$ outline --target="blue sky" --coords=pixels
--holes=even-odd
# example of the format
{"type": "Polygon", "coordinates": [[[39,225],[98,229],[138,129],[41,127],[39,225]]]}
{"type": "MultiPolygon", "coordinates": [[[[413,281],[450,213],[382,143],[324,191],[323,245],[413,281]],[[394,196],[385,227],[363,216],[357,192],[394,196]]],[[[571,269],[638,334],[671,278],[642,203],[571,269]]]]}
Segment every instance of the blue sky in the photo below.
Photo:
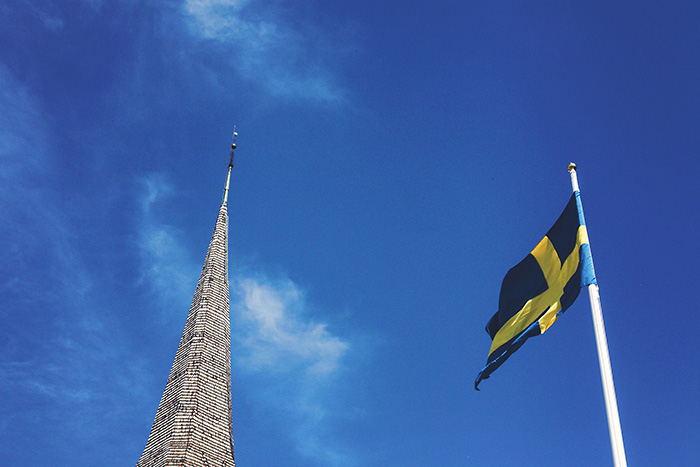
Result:
{"type": "Polygon", "coordinates": [[[240,134],[229,202],[233,417],[236,461],[242,466],[477,465],[612,465],[592,323],[585,293],[544,336],[531,340],[475,392],[472,385],[491,345],[483,326],[496,310],[502,277],[535,246],[556,219],[571,194],[567,163],[576,161],[606,323],[623,432],[629,465],[691,465],[700,461],[700,374],[697,353],[698,213],[697,159],[700,147],[699,6],[694,2],[513,2],[173,0],[14,0],[0,4],[0,320],[0,465],[134,466],[144,447],[181,333],[221,200],[233,124],[240,134]]]}

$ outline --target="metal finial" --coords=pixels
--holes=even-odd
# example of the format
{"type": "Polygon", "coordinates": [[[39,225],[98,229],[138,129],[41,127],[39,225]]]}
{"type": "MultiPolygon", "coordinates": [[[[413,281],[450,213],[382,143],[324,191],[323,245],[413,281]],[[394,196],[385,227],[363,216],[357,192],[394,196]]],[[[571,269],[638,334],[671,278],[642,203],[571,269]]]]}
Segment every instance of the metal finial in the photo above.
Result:
{"type": "Polygon", "coordinates": [[[234,151],[236,147],[236,142],[237,132],[235,131],[236,127],[234,125],[234,131],[233,131],[231,147],[229,164],[228,165],[228,170],[226,183],[224,191],[224,195],[223,199],[222,206],[227,204],[231,173],[231,170],[234,164],[234,151]]]}
{"type": "Polygon", "coordinates": [[[229,167],[232,167],[234,163],[234,152],[236,148],[236,138],[239,134],[234,130],[236,130],[236,126],[234,126],[234,129],[232,137],[231,148],[230,156],[229,167]]]}
{"type": "Polygon", "coordinates": [[[571,162],[568,166],[567,170],[570,172],[573,170],[574,171],[578,170],[577,169],[577,165],[575,163],[571,162]]]}

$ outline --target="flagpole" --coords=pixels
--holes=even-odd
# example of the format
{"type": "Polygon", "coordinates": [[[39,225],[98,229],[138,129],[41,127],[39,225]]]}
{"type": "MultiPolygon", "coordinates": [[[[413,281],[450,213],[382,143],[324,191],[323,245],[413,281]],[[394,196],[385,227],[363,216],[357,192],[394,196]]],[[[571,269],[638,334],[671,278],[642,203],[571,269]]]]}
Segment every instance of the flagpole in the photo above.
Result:
{"type": "MultiPolygon", "coordinates": [[[[588,285],[588,290],[594,327],[600,369],[603,388],[614,463],[614,467],[623,467],[627,466],[616,397],[604,323],[598,285],[594,283],[588,285]]],[[[568,167],[574,192],[579,192],[576,168],[576,164],[570,163],[568,167]]]]}

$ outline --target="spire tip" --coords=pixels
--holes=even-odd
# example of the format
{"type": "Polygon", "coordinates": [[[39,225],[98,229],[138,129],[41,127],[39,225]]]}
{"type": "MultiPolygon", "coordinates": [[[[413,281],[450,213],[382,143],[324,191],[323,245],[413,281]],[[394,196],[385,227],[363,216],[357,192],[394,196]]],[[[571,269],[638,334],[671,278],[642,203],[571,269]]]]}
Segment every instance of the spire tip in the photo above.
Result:
{"type": "Polygon", "coordinates": [[[234,151],[236,148],[236,138],[239,134],[235,131],[236,127],[234,125],[234,129],[232,137],[230,156],[228,167],[228,171],[226,183],[224,191],[224,195],[222,203],[222,206],[226,205],[227,203],[229,189],[231,170],[234,164],[234,151]]]}
{"type": "Polygon", "coordinates": [[[577,165],[575,163],[571,162],[570,162],[567,169],[569,172],[578,170],[577,169],[577,165]]]}
{"type": "Polygon", "coordinates": [[[229,164],[229,168],[233,167],[234,161],[234,151],[237,147],[236,142],[236,136],[237,138],[238,134],[236,131],[236,127],[234,124],[234,129],[232,137],[231,148],[229,164]]]}

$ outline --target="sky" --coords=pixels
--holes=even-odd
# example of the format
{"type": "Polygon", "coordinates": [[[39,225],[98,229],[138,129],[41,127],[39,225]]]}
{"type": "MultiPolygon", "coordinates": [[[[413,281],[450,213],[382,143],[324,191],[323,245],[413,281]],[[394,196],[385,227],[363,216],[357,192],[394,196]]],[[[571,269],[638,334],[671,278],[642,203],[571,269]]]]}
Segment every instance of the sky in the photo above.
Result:
{"type": "Polygon", "coordinates": [[[474,466],[613,465],[592,322],[586,291],[544,335],[529,341],[475,391],[473,381],[485,363],[491,341],[483,327],[497,309],[502,276],[532,250],[558,217],[572,192],[567,164],[575,161],[600,291],[628,463],[637,466],[692,465],[700,462],[700,366],[697,354],[698,210],[697,160],[700,153],[700,6],[697,2],[545,1],[541,2],[306,0],[12,0],[0,3],[0,417],[0,466],[128,466],[136,463],[144,447],[176,351],[221,202],[233,125],[239,134],[229,199],[233,425],[236,462],[242,466],[474,466]]]}

